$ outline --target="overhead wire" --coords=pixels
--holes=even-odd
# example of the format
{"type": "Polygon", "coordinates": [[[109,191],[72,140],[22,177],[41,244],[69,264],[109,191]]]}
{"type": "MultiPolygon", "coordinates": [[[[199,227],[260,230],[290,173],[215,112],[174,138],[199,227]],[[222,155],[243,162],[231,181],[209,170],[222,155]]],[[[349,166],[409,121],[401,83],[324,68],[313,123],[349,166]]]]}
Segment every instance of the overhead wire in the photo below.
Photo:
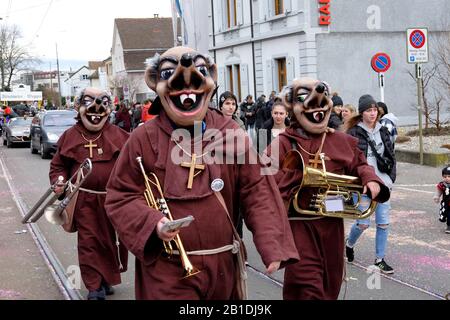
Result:
{"type": "Polygon", "coordinates": [[[54,0],[50,0],[50,1],[42,19],[36,32],[32,38],[30,43],[29,44],[29,45],[33,44],[33,43],[38,35],[42,27],[48,13],[54,0]]]}

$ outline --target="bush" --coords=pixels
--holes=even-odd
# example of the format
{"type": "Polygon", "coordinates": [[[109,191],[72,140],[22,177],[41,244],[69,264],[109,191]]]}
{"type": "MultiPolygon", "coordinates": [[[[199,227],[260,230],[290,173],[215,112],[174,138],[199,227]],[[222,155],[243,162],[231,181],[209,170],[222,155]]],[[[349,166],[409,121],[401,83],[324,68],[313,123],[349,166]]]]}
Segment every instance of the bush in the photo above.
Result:
{"type": "Polygon", "coordinates": [[[403,143],[411,141],[411,138],[408,136],[397,136],[396,141],[394,142],[399,143],[403,143]]]}
{"type": "MultiPolygon", "coordinates": [[[[434,136],[449,135],[450,133],[450,127],[446,126],[448,127],[443,127],[439,130],[436,128],[435,127],[422,130],[423,136],[434,136]]],[[[419,130],[417,129],[415,130],[413,130],[406,133],[406,135],[410,137],[413,136],[418,136],[419,134],[419,130]]]]}

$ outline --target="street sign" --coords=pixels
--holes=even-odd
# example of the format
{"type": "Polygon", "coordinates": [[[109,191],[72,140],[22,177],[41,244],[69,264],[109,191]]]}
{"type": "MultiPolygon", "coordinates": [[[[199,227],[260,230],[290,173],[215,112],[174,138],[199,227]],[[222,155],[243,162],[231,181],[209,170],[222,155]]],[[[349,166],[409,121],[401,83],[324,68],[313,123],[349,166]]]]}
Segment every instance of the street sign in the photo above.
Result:
{"type": "Polygon", "coordinates": [[[391,64],[391,60],[389,56],[385,53],[377,53],[372,57],[371,61],[371,65],[374,71],[380,73],[385,72],[390,68],[391,64]]]}
{"type": "Polygon", "coordinates": [[[428,43],[427,28],[408,28],[407,31],[407,57],[408,63],[424,63],[428,62],[428,43]]]}

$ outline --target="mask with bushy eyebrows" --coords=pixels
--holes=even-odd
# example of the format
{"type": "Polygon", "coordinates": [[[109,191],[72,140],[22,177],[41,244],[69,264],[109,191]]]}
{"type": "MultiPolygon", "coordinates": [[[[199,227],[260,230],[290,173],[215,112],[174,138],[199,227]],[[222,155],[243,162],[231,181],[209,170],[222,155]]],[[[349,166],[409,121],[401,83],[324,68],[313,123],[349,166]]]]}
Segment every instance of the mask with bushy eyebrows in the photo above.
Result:
{"type": "Polygon", "coordinates": [[[81,93],[79,97],[76,102],[76,108],[78,112],[77,119],[81,121],[83,125],[87,130],[92,132],[96,132],[100,131],[108,120],[109,115],[111,112],[111,101],[110,94],[103,90],[95,88],[85,88],[81,93]]]}
{"type": "Polygon", "coordinates": [[[330,89],[328,84],[322,81],[310,78],[300,78],[293,80],[292,84],[284,88],[282,95],[283,101],[289,110],[291,110],[295,118],[294,123],[297,122],[299,126],[303,128],[307,132],[314,134],[318,134],[327,131],[328,123],[332,109],[333,104],[330,98],[330,89]]]}
{"type": "Polygon", "coordinates": [[[212,59],[205,55],[199,54],[195,50],[185,47],[175,47],[164,52],[161,56],[157,55],[150,60],[145,75],[145,79],[148,86],[155,91],[158,97],[152,106],[152,112],[156,114],[161,105],[170,119],[175,123],[181,126],[191,126],[197,121],[202,121],[206,114],[211,99],[216,89],[217,73],[217,68],[212,59]]]}

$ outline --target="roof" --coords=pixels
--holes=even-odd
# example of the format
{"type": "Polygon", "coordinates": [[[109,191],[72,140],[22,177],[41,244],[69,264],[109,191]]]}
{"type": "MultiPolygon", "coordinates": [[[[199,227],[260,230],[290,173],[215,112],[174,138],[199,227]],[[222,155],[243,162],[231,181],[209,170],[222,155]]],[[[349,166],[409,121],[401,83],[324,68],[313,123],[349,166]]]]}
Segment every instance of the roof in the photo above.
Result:
{"type": "Polygon", "coordinates": [[[91,70],[98,70],[99,67],[103,66],[103,61],[88,61],[88,68],[91,70]]]}
{"type": "Polygon", "coordinates": [[[172,27],[172,18],[116,18],[115,23],[121,40],[122,46],[124,50],[131,49],[150,49],[165,48],[167,49],[173,47],[174,43],[172,27]]]}
{"type": "Polygon", "coordinates": [[[124,57],[125,69],[129,71],[134,70],[132,71],[145,70],[146,68],[145,60],[148,58],[154,57],[155,53],[163,54],[164,50],[144,50],[146,51],[142,51],[126,52],[124,53],[124,57]]]}

